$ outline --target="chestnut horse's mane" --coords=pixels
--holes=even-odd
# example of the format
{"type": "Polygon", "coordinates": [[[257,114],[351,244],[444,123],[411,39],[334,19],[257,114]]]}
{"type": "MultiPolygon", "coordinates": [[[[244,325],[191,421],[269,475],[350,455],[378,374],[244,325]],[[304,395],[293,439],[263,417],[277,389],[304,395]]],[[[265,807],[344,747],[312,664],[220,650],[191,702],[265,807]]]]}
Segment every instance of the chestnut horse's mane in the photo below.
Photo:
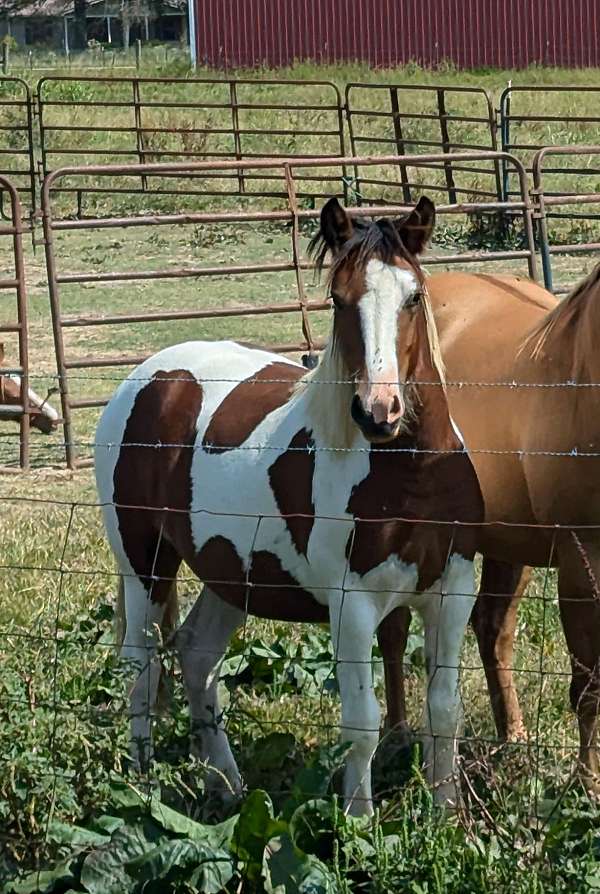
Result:
{"type": "Polygon", "coordinates": [[[542,357],[545,349],[567,334],[571,334],[575,340],[573,352],[573,374],[580,373],[591,350],[597,350],[596,334],[591,325],[585,325],[582,316],[589,305],[590,301],[599,300],[596,294],[600,281],[600,264],[598,264],[587,277],[574,288],[569,295],[547,314],[542,320],[527,336],[523,343],[521,350],[527,349],[531,358],[535,361],[542,357]]]}

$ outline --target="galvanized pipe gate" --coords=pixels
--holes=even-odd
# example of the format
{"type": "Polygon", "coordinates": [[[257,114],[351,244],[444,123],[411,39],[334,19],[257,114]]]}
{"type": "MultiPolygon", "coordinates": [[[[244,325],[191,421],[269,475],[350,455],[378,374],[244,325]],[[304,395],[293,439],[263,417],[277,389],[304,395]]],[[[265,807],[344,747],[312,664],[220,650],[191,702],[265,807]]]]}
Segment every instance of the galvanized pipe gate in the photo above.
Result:
{"type": "MultiPolygon", "coordinates": [[[[26,231],[23,224],[21,206],[17,188],[4,175],[0,175],[0,192],[7,202],[9,208],[4,207],[5,217],[8,210],[8,221],[0,223],[0,241],[8,240],[10,246],[9,255],[12,261],[12,269],[7,276],[0,278],[0,291],[3,295],[8,292],[14,296],[10,304],[11,310],[5,315],[0,323],[0,334],[16,334],[17,342],[18,364],[1,368],[0,373],[5,374],[13,373],[20,376],[20,406],[5,406],[0,395],[0,420],[5,417],[13,418],[17,413],[19,420],[19,460],[21,468],[28,468],[30,459],[29,451],[30,439],[28,329],[26,283],[23,249],[23,233],[26,231]]],[[[0,392],[4,395],[4,388],[0,387],[0,392]]],[[[3,381],[0,374],[0,385],[3,381]]]]}
{"type": "MultiPolygon", "coordinates": [[[[15,269],[22,269],[22,227],[19,195],[36,213],[36,152],[39,139],[41,173],[46,176],[42,212],[57,359],[60,374],[69,465],[78,461],[72,429],[72,412],[102,406],[105,395],[72,396],[70,386],[75,372],[140,362],[144,352],[86,358],[70,356],[64,334],[87,327],[109,327],[130,323],[267,317],[271,315],[299,315],[298,337],[287,337],[271,346],[280,351],[313,351],[321,345],[312,321],[328,304],[306,291],[305,275],[311,264],[302,256],[302,228],[315,219],[321,199],[335,193],[359,213],[396,213],[424,191],[448,205],[438,206],[441,214],[502,212],[506,220],[523,219],[523,251],[450,254],[427,260],[429,264],[524,259],[535,273],[536,234],[546,286],[562,293],[567,286],[556,282],[551,259],[558,254],[596,251],[600,246],[595,240],[562,246],[550,245],[549,220],[595,217],[598,194],[569,190],[569,178],[591,176],[594,190],[600,171],[598,147],[541,148],[531,162],[529,153],[540,144],[519,141],[519,127],[533,124],[542,134],[565,116],[550,114],[523,115],[518,102],[527,91],[560,96],[567,91],[598,95],[600,88],[508,88],[502,95],[497,119],[490,94],[479,88],[350,83],[343,99],[334,83],[246,79],[212,79],[53,77],[39,81],[36,98],[19,78],[0,78],[0,110],[11,116],[11,126],[0,126],[0,155],[9,159],[12,186],[0,175],[0,212],[12,223],[6,234],[15,236],[15,269]],[[74,231],[235,223],[245,226],[253,221],[289,226],[289,256],[283,259],[154,271],[65,271],[54,239],[74,231]],[[294,275],[294,294],[283,301],[168,311],[144,308],[137,314],[61,313],[60,292],[69,285],[233,276],[271,276],[285,273],[294,275]],[[118,213],[119,196],[130,205],[128,195],[159,213],[118,213]],[[112,116],[109,126],[78,120],[83,111],[112,116]],[[11,127],[19,143],[11,153],[1,140],[11,127]],[[179,213],[166,213],[160,202],[176,195],[179,213]],[[387,150],[393,154],[379,159],[363,158],[364,149],[387,150]],[[456,104],[469,96],[468,115],[456,104]],[[88,167],[90,160],[120,163],[88,167]],[[534,178],[530,201],[527,186],[528,173],[534,178]]],[[[16,294],[21,314],[14,326],[21,327],[19,368],[28,380],[24,275],[16,294]]],[[[567,118],[580,129],[598,126],[600,116],[572,113],[567,118]]],[[[21,463],[28,462],[28,414],[24,397],[21,445],[21,463]]]]}
{"type": "MultiPolygon", "coordinates": [[[[91,390],[84,397],[73,394],[72,378],[94,370],[133,366],[152,353],[114,352],[84,356],[71,353],[64,337],[73,328],[125,327],[133,323],[152,323],[298,314],[300,340],[274,344],[266,340],[261,344],[278,352],[315,352],[323,343],[313,332],[313,315],[329,308],[327,299],[308,300],[305,274],[314,266],[302,253],[301,234],[308,221],[316,225],[320,209],[299,207],[296,184],[308,176],[325,176],[338,187],[332,193],[344,197],[344,172],[351,163],[361,172],[397,171],[407,157],[390,156],[379,158],[329,158],[279,161],[265,160],[233,162],[229,161],[166,165],[77,167],[61,169],[45,178],[42,194],[42,209],[49,289],[65,431],[66,457],[70,468],[82,463],[74,426],[74,412],[104,405],[107,396],[91,390]],[[91,230],[98,232],[139,227],[160,228],[235,223],[239,226],[251,224],[287,225],[288,241],[286,261],[170,267],[153,270],[142,267],[138,269],[66,272],[62,266],[69,252],[55,250],[56,236],[91,230]],[[76,189],[78,178],[92,177],[101,184],[121,176],[144,176],[193,177],[196,181],[238,171],[244,176],[267,176],[279,184],[286,198],[280,210],[215,211],[64,220],[56,217],[54,209],[66,182],[76,189]],[[276,301],[265,299],[250,304],[225,307],[203,307],[103,314],[93,310],[72,315],[62,310],[62,291],[70,285],[212,278],[265,274],[260,282],[264,291],[268,274],[293,273],[295,296],[276,301]]],[[[521,195],[506,202],[484,201],[436,206],[440,216],[507,212],[522,219],[524,249],[431,254],[426,259],[427,266],[523,260],[530,276],[538,276],[533,230],[533,210],[528,193],[526,174],[520,162],[501,153],[443,153],[410,158],[411,165],[425,168],[448,160],[461,166],[473,161],[514,164],[521,187],[521,195]]],[[[397,215],[407,210],[402,197],[402,184],[396,180],[397,196],[385,204],[361,204],[353,208],[354,215],[397,215]]]]}

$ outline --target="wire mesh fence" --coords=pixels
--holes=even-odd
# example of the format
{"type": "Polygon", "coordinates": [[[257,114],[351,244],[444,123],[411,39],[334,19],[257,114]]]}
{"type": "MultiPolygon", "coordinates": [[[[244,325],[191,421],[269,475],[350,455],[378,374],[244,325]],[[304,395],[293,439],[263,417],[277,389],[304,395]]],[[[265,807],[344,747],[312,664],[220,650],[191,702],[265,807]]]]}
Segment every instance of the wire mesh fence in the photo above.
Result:
{"type": "MultiPolygon", "coordinates": [[[[0,565],[0,661],[2,665],[0,806],[3,822],[0,865],[6,880],[17,865],[31,869],[70,854],[65,824],[79,821],[79,849],[62,873],[76,881],[96,850],[109,849],[111,829],[82,823],[81,816],[124,812],[131,823],[141,816],[155,817],[163,839],[172,834],[170,808],[186,815],[177,834],[207,833],[205,823],[219,808],[205,795],[206,767],[189,756],[189,716],[178,660],[168,635],[158,641],[167,694],[151,716],[155,758],[140,775],[130,765],[128,715],[131,669],[119,663],[113,613],[119,579],[104,539],[100,506],[90,491],[64,493],[65,482],[58,480],[54,494],[20,496],[4,488],[3,559],[0,565]]],[[[460,661],[460,685],[465,723],[460,735],[461,829],[506,833],[506,813],[542,835],[558,805],[573,792],[577,772],[578,734],[567,707],[571,671],[567,650],[562,644],[556,595],[556,544],[561,537],[580,540],[582,569],[595,566],[587,544],[597,537],[598,527],[528,526],[532,539],[550,538],[546,565],[537,570],[520,606],[516,654],[504,671],[513,671],[525,721],[519,741],[503,745],[494,728],[482,663],[471,631],[460,661]]],[[[219,671],[219,694],[223,703],[223,720],[248,790],[265,789],[277,815],[292,805],[311,824],[304,805],[341,789],[331,774],[342,766],[346,750],[334,750],[341,734],[335,651],[324,628],[244,618],[219,671]]],[[[375,797],[389,823],[405,807],[416,822],[425,822],[418,771],[420,714],[426,690],[423,629],[416,617],[404,653],[400,644],[393,655],[405,678],[408,726],[399,738],[389,731],[382,733],[374,764],[375,797]]],[[[202,583],[187,571],[179,575],[178,586],[182,619],[197,599],[202,583]]],[[[382,652],[376,649],[369,663],[380,703],[385,696],[382,652]]],[[[244,879],[245,865],[232,843],[223,839],[229,865],[244,879]]],[[[258,525],[267,518],[249,510],[248,522],[258,525]]],[[[593,570],[589,599],[598,600],[593,570]]],[[[351,593],[354,600],[372,595],[366,590],[351,593]]],[[[436,525],[435,520],[410,520],[411,524],[436,525]]],[[[247,599],[257,582],[246,580],[247,599]]],[[[135,511],[143,516],[153,508],[144,505],[135,511]]],[[[494,596],[501,601],[510,599],[509,591],[494,596]]],[[[562,612],[570,599],[562,594],[562,612]]],[[[347,517],[334,523],[348,526],[347,517]]]]}

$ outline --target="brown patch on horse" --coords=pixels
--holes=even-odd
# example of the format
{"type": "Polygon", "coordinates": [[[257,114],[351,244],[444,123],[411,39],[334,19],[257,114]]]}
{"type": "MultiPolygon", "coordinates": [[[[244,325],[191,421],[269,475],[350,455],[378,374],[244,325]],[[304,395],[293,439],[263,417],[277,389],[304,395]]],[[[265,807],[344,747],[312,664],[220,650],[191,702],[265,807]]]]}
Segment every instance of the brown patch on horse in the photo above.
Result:
{"type": "Polygon", "coordinates": [[[303,368],[284,363],[276,362],[269,364],[235,387],[217,408],[207,428],[202,443],[207,453],[221,453],[238,447],[245,442],[254,430],[268,414],[286,402],[298,380],[307,372],[303,368]]]}
{"type": "Polygon", "coordinates": [[[313,527],[315,509],[312,494],[315,463],[314,444],[312,433],[302,428],[292,439],[286,452],[282,453],[269,469],[269,479],[279,511],[284,519],[294,545],[298,553],[306,556],[310,535],[313,527]]]}
{"type": "Polygon", "coordinates": [[[125,428],[121,449],[114,473],[114,497],[118,522],[124,548],[134,570],[155,602],[166,602],[181,561],[180,556],[193,554],[190,512],[191,506],[191,469],[198,416],[202,407],[203,393],[201,386],[188,370],[177,370],[169,372],[157,371],[150,382],[138,392],[125,428]]]}
{"type": "Polygon", "coordinates": [[[304,622],[325,622],[329,617],[327,608],[316,601],[312,594],[302,588],[288,571],[283,568],[278,557],[266,550],[253,553],[249,572],[245,572],[242,560],[233,544],[225,537],[218,535],[208,539],[190,564],[195,573],[223,600],[255,616],[269,619],[304,622]]]}

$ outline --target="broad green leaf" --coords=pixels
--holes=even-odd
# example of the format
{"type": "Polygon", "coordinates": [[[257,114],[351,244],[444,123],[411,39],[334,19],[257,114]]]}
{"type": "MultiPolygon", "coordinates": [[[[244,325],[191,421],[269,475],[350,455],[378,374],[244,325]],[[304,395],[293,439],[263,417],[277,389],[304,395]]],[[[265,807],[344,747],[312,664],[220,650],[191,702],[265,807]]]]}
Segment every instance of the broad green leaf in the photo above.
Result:
{"type": "Polygon", "coordinates": [[[72,824],[67,824],[53,819],[50,825],[48,832],[48,837],[50,841],[63,845],[85,846],[96,846],[104,844],[109,840],[109,834],[105,833],[104,834],[72,824]]]}
{"type": "Polygon", "coordinates": [[[219,675],[221,679],[229,676],[234,677],[241,675],[249,666],[249,662],[245,656],[232,656],[222,662],[219,675]]]}
{"type": "Polygon", "coordinates": [[[285,804],[281,815],[288,820],[299,805],[308,800],[318,799],[326,795],[334,772],[343,764],[345,756],[350,747],[348,743],[342,743],[332,747],[321,749],[316,757],[305,767],[298,774],[292,786],[291,798],[285,804]]]}
{"type": "Polygon", "coordinates": [[[217,853],[212,859],[202,863],[190,876],[190,885],[201,894],[220,894],[225,888],[233,876],[234,870],[234,864],[231,859],[230,855],[225,854],[222,860],[217,853]]]}
{"type": "Polygon", "coordinates": [[[245,872],[252,877],[258,877],[262,866],[265,847],[270,839],[287,830],[287,823],[275,820],[272,803],[268,795],[265,791],[258,789],[250,794],[241,807],[238,821],[233,838],[232,844],[240,859],[246,863],[245,872]]]}
{"type": "Polygon", "coordinates": [[[90,822],[90,827],[94,830],[98,830],[101,834],[104,833],[111,835],[118,829],[124,825],[125,821],[122,817],[111,816],[109,815],[104,815],[90,822]]]}
{"type": "Polygon", "coordinates": [[[150,829],[150,838],[146,835],[147,830],[140,824],[120,828],[116,831],[108,844],[93,850],[84,860],[81,871],[81,883],[90,894],[127,894],[135,888],[135,882],[127,873],[125,867],[129,862],[153,849],[157,844],[157,835],[150,829]]]}
{"type": "Polygon", "coordinates": [[[266,894],[335,894],[335,881],[324,865],[315,857],[307,855],[294,846],[289,835],[283,834],[269,841],[265,853],[263,868],[266,894]]]}
{"type": "MultiPolygon", "coordinates": [[[[187,840],[172,840],[163,842],[157,847],[127,864],[127,873],[140,884],[158,880],[166,880],[169,875],[173,878],[187,869],[205,886],[201,889],[206,894],[218,894],[233,876],[234,864],[232,857],[227,852],[206,846],[187,840]]],[[[189,873],[184,873],[186,878],[189,873]]]]}
{"type": "Polygon", "coordinates": [[[150,805],[150,811],[152,816],[165,830],[188,838],[195,842],[217,849],[229,844],[239,817],[235,816],[222,823],[214,825],[201,824],[187,817],[164,804],[157,798],[153,798],[150,805]]]}
{"type": "Polygon", "coordinates": [[[329,859],[331,855],[335,833],[334,824],[334,810],[332,801],[322,799],[307,801],[297,808],[290,819],[289,827],[290,835],[295,846],[306,853],[314,854],[322,859],[329,859]]]}
{"type": "Polygon", "coordinates": [[[8,894],[49,894],[57,889],[64,890],[66,885],[71,882],[75,883],[76,879],[71,871],[72,858],[59,864],[52,870],[37,871],[29,874],[20,881],[10,883],[9,887],[3,890],[8,894]]]}
{"type": "Polygon", "coordinates": [[[130,784],[125,782],[114,782],[110,788],[112,802],[120,807],[128,809],[136,809],[145,810],[148,802],[139,791],[130,784]]]}

